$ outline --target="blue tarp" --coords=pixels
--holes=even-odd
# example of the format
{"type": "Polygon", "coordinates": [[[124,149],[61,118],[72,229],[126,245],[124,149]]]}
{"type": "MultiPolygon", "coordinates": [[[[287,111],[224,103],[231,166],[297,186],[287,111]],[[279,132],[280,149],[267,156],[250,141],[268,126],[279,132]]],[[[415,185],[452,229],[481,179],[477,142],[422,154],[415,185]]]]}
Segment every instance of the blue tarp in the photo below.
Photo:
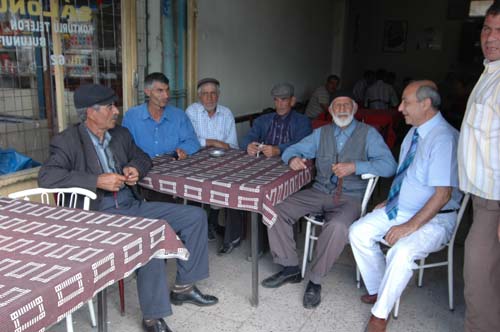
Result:
{"type": "Polygon", "coordinates": [[[25,169],[36,167],[41,165],[39,162],[35,161],[29,157],[19,153],[13,149],[0,149],[0,175],[11,173],[25,169]]]}

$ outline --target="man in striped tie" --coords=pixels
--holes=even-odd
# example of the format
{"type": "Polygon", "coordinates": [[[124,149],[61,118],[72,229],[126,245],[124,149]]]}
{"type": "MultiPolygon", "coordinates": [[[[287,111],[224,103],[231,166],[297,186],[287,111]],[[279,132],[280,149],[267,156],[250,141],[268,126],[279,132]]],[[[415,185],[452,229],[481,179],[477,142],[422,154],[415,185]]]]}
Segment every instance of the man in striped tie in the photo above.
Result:
{"type": "Polygon", "coordinates": [[[428,81],[417,81],[409,84],[403,93],[399,110],[404,115],[406,123],[413,126],[407,134],[401,146],[398,170],[392,184],[387,200],[377,205],[373,211],[351,225],[349,237],[353,252],[367,289],[368,293],[360,298],[363,303],[374,304],[367,329],[370,332],[385,331],[389,314],[412,276],[414,261],[424,257],[449,241],[454,228],[461,195],[457,189],[458,185],[456,152],[458,133],[439,113],[440,99],[435,83],[428,81]],[[391,246],[385,258],[378,243],[383,239],[391,246]]]}

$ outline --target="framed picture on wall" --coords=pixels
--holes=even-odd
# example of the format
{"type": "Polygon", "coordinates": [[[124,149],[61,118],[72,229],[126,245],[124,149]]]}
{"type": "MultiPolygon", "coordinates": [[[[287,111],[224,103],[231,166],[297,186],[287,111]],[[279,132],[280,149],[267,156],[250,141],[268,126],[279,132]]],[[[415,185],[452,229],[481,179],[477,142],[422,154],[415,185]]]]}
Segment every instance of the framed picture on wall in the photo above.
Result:
{"type": "Polygon", "coordinates": [[[403,53],[406,51],[407,31],[407,21],[403,20],[386,20],[384,24],[383,48],[383,52],[394,53],[403,53]]]}

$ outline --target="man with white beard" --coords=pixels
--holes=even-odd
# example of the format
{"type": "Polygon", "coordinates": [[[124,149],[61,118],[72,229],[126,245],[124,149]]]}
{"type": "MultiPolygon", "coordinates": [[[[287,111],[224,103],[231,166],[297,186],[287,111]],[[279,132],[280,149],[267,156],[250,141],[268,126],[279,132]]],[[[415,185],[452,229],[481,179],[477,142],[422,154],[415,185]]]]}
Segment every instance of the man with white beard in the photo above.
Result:
{"type": "Polygon", "coordinates": [[[283,267],[279,272],[262,281],[262,286],[269,288],[276,288],[288,283],[300,283],[301,275],[292,226],[301,217],[307,214],[324,214],[325,223],[318,240],[315,253],[309,274],[309,282],[304,293],[303,304],[305,308],[315,308],[321,303],[321,279],[328,273],[343,250],[348,239],[348,230],[352,222],[359,217],[362,197],[366,187],[366,181],[361,179],[361,174],[367,173],[390,178],[396,171],[396,162],[380,134],[372,127],[353,119],[358,106],[348,91],[338,91],[329,107],[334,123],[319,128],[299,142],[286,149],[282,155],[282,159],[293,170],[305,169],[307,159],[314,159],[317,173],[312,187],[295,193],[277,206],[278,218],[273,227],[268,229],[270,247],[274,262],[283,267]]]}

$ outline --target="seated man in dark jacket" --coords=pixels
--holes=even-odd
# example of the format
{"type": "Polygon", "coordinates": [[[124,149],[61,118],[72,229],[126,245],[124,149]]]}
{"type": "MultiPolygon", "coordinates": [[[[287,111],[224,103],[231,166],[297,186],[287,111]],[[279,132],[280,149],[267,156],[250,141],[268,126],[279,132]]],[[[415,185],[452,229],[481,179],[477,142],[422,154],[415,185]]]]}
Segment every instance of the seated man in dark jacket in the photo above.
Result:
{"type": "Polygon", "coordinates": [[[294,87],[288,83],[279,83],[272,88],[271,93],[275,103],[276,112],[265,114],[258,117],[247,135],[242,140],[240,144],[240,148],[246,150],[249,155],[256,155],[262,152],[266,157],[277,156],[281,155],[287,147],[298,142],[313,131],[310,120],[304,115],[291,110],[296,101],[294,94],[294,87]]]}
{"type": "Polygon", "coordinates": [[[68,128],[53,138],[50,147],[50,155],[40,170],[38,181],[40,186],[48,188],[61,187],[81,187],[97,193],[97,199],[90,204],[92,209],[109,213],[167,220],[190,252],[189,261],[177,261],[177,273],[175,285],[169,297],[164,260],[153,259],[146,265],[137,270],[137,283],[140,307],[143,315],[143,328],[149,332],[162,332],[171,331],[162,317],[172,314],[170,303],[181,304],[186,302],[201,306],[213,305],[219,301],[216,297],[202,294],[193,283],[208,277],[207,230],[206,213],[198,207],[156,202],[145,202],[139,198],[136,186],[138,180],[145,176],[151,166],[151,160],[141,149],[136,146],[128,130],[116,124],[119,112],[115,105],[116,95],[112,89],[103,86],[91,84],[82,86],[75,91],[74,102],[82,123],[68,128]]]}

